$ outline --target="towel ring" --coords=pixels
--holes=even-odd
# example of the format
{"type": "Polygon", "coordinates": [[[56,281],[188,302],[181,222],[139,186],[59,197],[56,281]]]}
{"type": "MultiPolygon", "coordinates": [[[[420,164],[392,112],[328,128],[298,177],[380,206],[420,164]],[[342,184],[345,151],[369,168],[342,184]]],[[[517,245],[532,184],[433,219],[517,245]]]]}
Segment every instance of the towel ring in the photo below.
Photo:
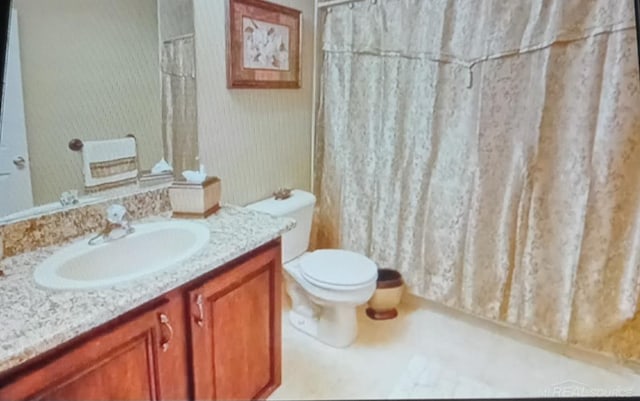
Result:
{"type": "MultiPolygon", "coordinates": [[[[71,140],[70,140],[68,144],[69,149],[73,151],[81,151],[84,145],[83,141],[81,139],[75,138],[71,140]]],[[[124,137],[129,137],[134,139],[134,142],[136,139],[135,135],[132,134],[128,134],[124,137]]]]}

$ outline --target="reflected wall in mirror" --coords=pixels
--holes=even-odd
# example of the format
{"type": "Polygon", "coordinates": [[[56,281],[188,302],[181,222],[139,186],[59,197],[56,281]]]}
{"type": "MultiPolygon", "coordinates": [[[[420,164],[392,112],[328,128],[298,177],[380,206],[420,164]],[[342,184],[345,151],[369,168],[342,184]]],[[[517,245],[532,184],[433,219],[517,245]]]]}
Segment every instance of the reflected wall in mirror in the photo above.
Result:
{"type": "MultiPolygon", "coordinates": [[[[112,192],[114,187],[127,184],[125,188],[137,190],[141,185],[141,176],[164,158],[173,166],[177,160],[176,173],[197,164],[197,152],[195,116],[195,69],[185,71],[175,68],[176,63],[193,65],[193,23],[191,0],[12,0],[7,56],[0,142],[0,219],[26,208],[48,204],[52,208],[59,208],[61,196],[65,191],[78,191],[81,199],[95,199],[112,192]],[[86,145],[81,151],[70,151],[68,144],[76,137],[86,145]],[[121,155],[100,159],[105,153],[94,141],[108,141],[108,155],[121,155]],[[127,180],[104,181],[105,174],[128,176],[127,180]],[[134,135],[133,147],[121,140],[130,134],[134,135]],[[122,146],[129,146],[133,153],[122,156],[122,146]],[[86,143],[94,150],[91,156],[86,143]],[[189,121],[179,120],[186,115],[189,121]]],[[[166,170],[162,177],[170,181],[172,177],[166,170]]]]}

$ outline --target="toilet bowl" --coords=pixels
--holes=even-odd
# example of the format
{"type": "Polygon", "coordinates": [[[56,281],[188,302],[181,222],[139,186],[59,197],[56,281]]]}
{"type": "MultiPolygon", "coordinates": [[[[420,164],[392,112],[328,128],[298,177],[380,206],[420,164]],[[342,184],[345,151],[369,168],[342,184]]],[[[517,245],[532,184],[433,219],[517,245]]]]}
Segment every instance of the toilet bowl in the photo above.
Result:
{"type": "Polygon", "coordinates": [[[302,256],[284,264],[287,291],[292,301],[292,307],[289,313],[289,320],[293,326],[327,344],[336,347],[345,347],[351,344],[357,336],[357,324],[356,307],[367,302],[373,294],[376,288],[377,270],[376,264],[364,256],[356,253],[342,250],[325,249],[303,254],[302,256]]]}
{"type": "Polygon", "coordinates": [[[313,194],[299,190],[293,190],[290,197],[283,199],[268,198],[245,207],[278,216],[293,217],[296,221],[296,227],[282,236],[282,258],[285,274],[286,290],[292,301],[292,307],[288,316],[291,324],[298,329],[329,345],[336,347],[345,347],[351,344],[357,336],[357,324],[356,307],[367,302],[375,292],[377,276],[377,265],[365,256],[351,251],[336,249],[324,249],[308,252],[309,240],[314,207],[316,199],[313,194]]]}

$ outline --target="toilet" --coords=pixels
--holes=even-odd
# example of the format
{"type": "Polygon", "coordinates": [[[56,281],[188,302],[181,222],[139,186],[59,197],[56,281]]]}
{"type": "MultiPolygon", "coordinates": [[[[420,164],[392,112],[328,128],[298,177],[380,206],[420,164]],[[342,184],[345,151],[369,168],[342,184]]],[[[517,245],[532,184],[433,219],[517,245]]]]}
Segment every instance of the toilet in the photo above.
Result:
{"type": "Polygon", "coordinates": [[[357,337],[356,307],[367,302],[375,292],[377,276],[377,265],[365,256],[351,251],[335,249],[324,249],[308,252],[311,226],[316,199],[313,194],[300,190],[292,190],[290,198],[280,199],[270,198],[248,205],[247,208],[278,216],[290,217],[296,220],[296,227],[282,236],[282,260],[285,273],[286,290],[292,301],[292,307],[288,315],[290,323],[296,328],[333,347],[348,347],[357,337]]]}

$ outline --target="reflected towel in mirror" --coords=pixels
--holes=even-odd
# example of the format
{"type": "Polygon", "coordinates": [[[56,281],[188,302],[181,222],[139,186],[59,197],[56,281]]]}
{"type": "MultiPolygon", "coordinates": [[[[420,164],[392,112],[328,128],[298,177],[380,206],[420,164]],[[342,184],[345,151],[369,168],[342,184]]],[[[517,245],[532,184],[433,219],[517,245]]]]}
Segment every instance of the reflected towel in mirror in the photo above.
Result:
{"type": "Polygon", "coordinates": [[[83,155],[83,170],[85,189],[86,192],[95,192],[136,183],[138,178],[137,155],[135,138],[130,137],[118,139],[97,141],[85,141],[82,151],[83,155]]]}

